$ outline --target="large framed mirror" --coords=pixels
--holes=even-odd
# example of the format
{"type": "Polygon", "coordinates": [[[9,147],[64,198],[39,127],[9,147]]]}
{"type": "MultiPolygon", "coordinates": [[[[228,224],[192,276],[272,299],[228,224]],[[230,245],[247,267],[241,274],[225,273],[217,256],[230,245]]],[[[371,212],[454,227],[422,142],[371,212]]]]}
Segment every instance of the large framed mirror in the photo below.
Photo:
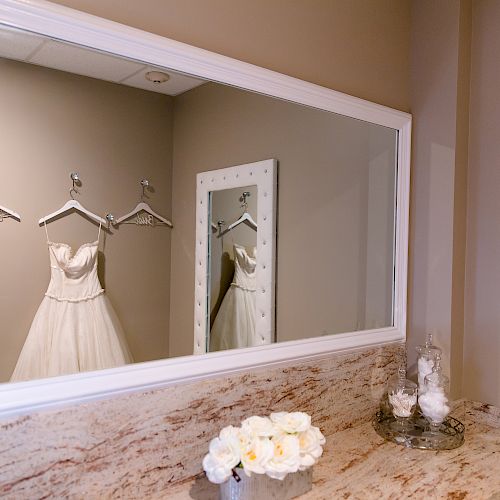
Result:
{"type": "Polygon", "coordinates": [[[44,407],[166,385],[256,367],[405,339],[409,171],[411,115],[46,2],[0,0],[1,142],[6,161],[1,164],[0,208],[12,209],[21,219],[3,213],[0,232],[5,265],[0,267],[0,328],[2,332],[0,414],[17,414],[44,407]],[[97,318],[82,311],[94,300],[104,303],[97,318]],[[38,224],[70,200],[70,211],[38,224]],[[78,293],[73,286],[75,278],[86,285],[78,293]],[[102,323],[116,325],[104,337],[102,323]],[[75,201],[86,207],[86,214],[74,208],[75,201]],[[107,353],[99,346],[106,339],[107,353]]]}

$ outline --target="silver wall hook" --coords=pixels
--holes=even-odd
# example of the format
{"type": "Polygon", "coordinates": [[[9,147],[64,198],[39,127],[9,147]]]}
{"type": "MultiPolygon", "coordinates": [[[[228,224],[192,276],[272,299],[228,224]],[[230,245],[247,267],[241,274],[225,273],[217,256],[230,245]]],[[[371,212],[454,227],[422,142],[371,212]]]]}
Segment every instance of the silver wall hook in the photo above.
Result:
{"type": "Polygon", "coordinates": [[[244,203],[240,206],[245,208],[245,211],[248,207],[247,198],[251,196],[251,193],[247,191],[245,191],[244,193],[243,191],[241,198],[240,196],[240,201],[241,201],[244,203]]]}
{"type": "Polygon", "coordinates": [[[78,173],[77,172],[73,172],[69,174],[72,181],[72,187],[71,187],[69,192],[72,199],[74,199],[74,193],[79,195],[79,193],[75,186],[79,186],[81,185],[81,181],[78,173]]]}
{"type": "Polygon", "coordinates": [[[142,179],[140,182],[140,184],[142,188],[141,200],[145,200],[144,199],[146,196],[145,191],[150,185],[150,183],[148,179],[142,179]]]}

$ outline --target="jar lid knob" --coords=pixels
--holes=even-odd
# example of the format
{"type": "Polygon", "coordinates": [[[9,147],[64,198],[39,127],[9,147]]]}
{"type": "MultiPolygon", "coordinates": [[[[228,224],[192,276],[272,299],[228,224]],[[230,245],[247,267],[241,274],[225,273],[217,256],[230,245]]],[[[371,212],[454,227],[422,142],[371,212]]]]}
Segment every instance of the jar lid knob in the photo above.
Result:
{"type": "Polygon", "coordinates": [[[432,346],[433,334],[431,333],[427,333],[425,342],[425,346],[428,347],[432,346]]]}

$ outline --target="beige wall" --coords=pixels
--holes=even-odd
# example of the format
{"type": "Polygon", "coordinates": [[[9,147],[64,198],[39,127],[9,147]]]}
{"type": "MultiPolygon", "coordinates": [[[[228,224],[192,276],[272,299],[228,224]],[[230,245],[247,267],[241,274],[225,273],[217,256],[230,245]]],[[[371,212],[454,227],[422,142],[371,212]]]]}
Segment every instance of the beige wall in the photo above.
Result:
{"type": "Polygon", "coordinates": [[[277,340],[282,341],[391,325],[390,306],[392,299],[391,262],[394,183],[395,135],[392,130],[355,120],[216,84],[207,84],[174,98],[174,143],[172,212],[177,225],[172,235],[171,323],[170,356],[185,355],[192,353],[193,339],[195,229],[192,222],[195,216],[196,173],[271,158],[279,161],[276,320],[277,340]],[[370,211],[374,222],[382,221],[380,238],[368,234],[367,227],[370,211]],[[366,258],[369,246],[373,257],[366,258]]]}
{"type": "Polygon", "coordinates": [[[356,96],[403,110],[409,110],[409,66],[410,0],[143,0],[139,2],[116,0],[55,0],[58,3],[238,59],[356,96]]]}
{"type": "Polygon", "coordinates": [[[464,363],[464,395],[475,400],[500,405],[500,186],[500,68],[498,61],[500,50],[500,2],[493,0],[476,0],[474,4],[472,58],[469,177],[467,232],[466,309],[464,363]]]}
{"type": "Polygon", "coordinates": [[[411,111],[414,116],[411,199],[408,346],[409,364],[413,370],[416,357],[415,346],[424,342],[426,332],[433,332],[436,344],[443,348],[443,359],[446,372],[450,375],[454,397],[461,396],[462,370],[462,356],[463,304],[465,236],[464,222],[467,166],[468,74],[467,48],[470,38],[470,2],[450,0],[436,2],[432,0],[419,0],[412,3],[411,74],[411,111]]]}
{"type": "MultiPolygon", "coordinates": [[[[78,199],[91,210],[101,214],[111,211],[117,215],[129,212],[136,204],[140,192],[139,179],[149,177],[155,189],[150,202],[160,213],[171,214],[171,102],[169,97],[31,65],[0,59],[0,139],[2,154],[0,169],[0,204],[13,208],[22,215],[22,223],[6,220],[0,224],[1,259],[0,272],[0,324],[2,343],[0,351],[0,381],[9,378],[28,332],[31,322],[47,288],[49,277],[49,264],[45,233],[37,224],[38,219],[63,205],[69,199],[70,171],[79,171],[83,184],[78,199]]],[[[164,227],[148,228],[126,225],[103,237],[99,257],[100,279],[123,324],[130,347],[137,361],[161,358],[168,354],[168,341],[170,250],[170,230],[164,227]]],[[[81,243],[96,240],[97,227],[75,214],[48,224],[51,240],[67,242],[76,249],[81,243]]]]}

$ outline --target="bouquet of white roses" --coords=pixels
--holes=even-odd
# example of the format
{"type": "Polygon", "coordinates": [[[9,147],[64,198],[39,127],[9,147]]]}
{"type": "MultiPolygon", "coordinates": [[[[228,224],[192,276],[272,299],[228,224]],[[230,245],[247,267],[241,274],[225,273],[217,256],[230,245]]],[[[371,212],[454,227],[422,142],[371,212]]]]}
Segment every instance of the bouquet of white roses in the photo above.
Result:
{"type": "Polygon", "coordinates": [[[218,437],[211,440],[209,447],[209,453],[204,457],[203,467],[209,480],[214,483],[220,484],[235,474],[234,468],[240,467],[250,477],[252,473],[261,474],[266,474],[272,478],[283,480],[287,474],[304,470],[315,464],[318,458],[322,455],[325,439],[319,428],[311,426],[311,418],[308,414],[301,412],[279,412],[273,413],[268,417],[253,416],[246,419],[242,422],[241,427],[228,426],[222,429],[218,437]]]}

